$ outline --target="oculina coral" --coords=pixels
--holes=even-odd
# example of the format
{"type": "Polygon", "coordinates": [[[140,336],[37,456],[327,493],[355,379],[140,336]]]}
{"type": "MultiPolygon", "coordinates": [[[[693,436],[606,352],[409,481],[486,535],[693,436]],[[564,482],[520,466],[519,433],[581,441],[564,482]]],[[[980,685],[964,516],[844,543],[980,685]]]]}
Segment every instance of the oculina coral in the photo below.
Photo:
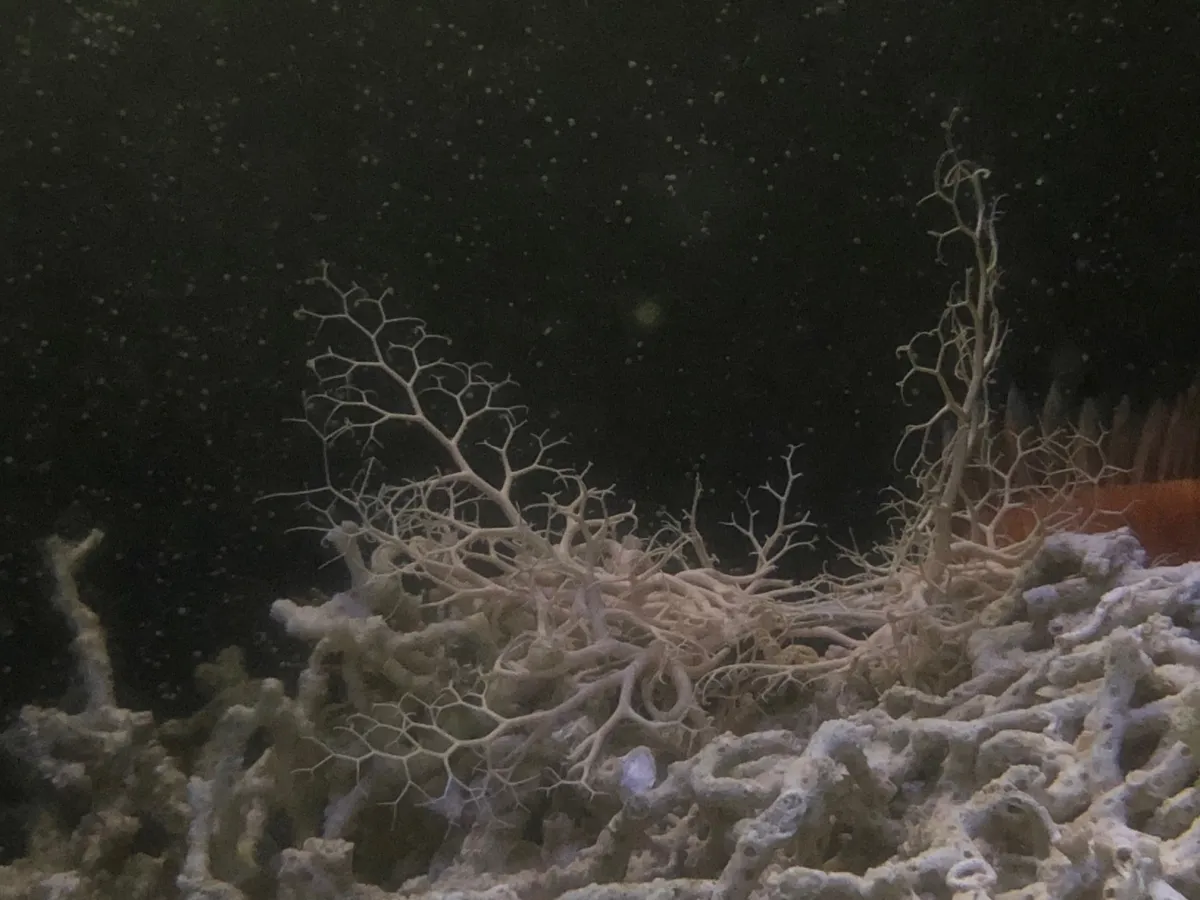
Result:
{"type": "Polygon", "coordinates": [[[1060,391],[1052,390],[1040,417],[1030,417],[1016,392],[1010,393],[1001,442],[1017,445],[1032,429],[1046,439],[1069,432],[1075,450],[1065,454],[1076,485],[1003,510],[996,521],[998,538],[1014,542],[1028,538],[1041,523],[1054,522],[1092,534],[1128,525],[1139,539],[1151,560],[1174,563],[1200,559],[1200,380],[1172,403],[1157,403],[1143,416],[1135,415],[1127,397],[1115,409],[1108,429],[1100,428],[1101,415],[1093,402],[1084,403],[1076,424],[1067,421],[1060,391]]]}

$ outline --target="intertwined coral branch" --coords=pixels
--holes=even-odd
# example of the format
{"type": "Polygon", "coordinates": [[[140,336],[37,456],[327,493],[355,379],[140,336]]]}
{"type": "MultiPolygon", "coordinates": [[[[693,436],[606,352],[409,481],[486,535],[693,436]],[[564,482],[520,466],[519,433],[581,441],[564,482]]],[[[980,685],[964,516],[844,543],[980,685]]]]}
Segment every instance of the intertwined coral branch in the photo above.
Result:
{"type": "Polygon", "coordinates": [[[352,589],[319,608],[278,601],[274,612],[295,634],[317,642],[320,659],[339,652],[348,710],[336,739],[328,741],[329,758],[390,765],[406,784],[431,795],[478,778],[510,785],[540,781],[543,769],[586,785],[603,758],[642,740],[682,755],[710,728],[701,678],[730,663],[783,622],[783,602],[807,592],[777,574],[781,562],[804,543],[805,517],[795,515],[795,447],[787,453],[782,484],[764,486],[765,509],[747,500],[747,517],[732,524],[750,542],[751,564],[739,574],[720,569],[693,525],[696,511],[648,536],[641,533],[634,507],[614,508],[614,492],[589,485],[585,473],[558,466],[550,456],[563,443],[525,429],[522,409],[506,400],[511,380],[493,377],[484,366],[447,360],[445,340],[430,333],[423,321],[391,312],[392,295],[336,286],[326,269],[316,281],[332,291],[337,303],[331,312],[302,311],[325,331],[336,328],[339,350],[326,350],[309,362],[319,387],[306,401],[307,422],[324,445],[326,483],[301,495],[327,519],[327,537],[351,568],[352,589]],[[388,458],[369,457],[348,484],[338,477],[335,461],[348,440],[370,453],[387,447],[388,458]],[[419,437],[425,448],[409,463],[392,455],[396,448],[415,449],[419,437]],[[422,471],[416,476],[393,478],[396,469],[422,471]],[[437,462],[420,470],[431,448],[437,462]]]}
{"type": "MultiPolygon", "coordinates": [[[[868,692],[885,689],[897,680],[927,686],[955,683],[965,640],[977,624],[977,616],[1011,591],[1015,577],[1047,532],[1086,527],[1088,511],[1071,500],[1082,485],[1099,483],[1114,471],[1103,463],[1099,436],[1060,423],[1035,429],[1014,415],[1002,424],[997,421],[991,382],[1007,333],[996,304],[1001,284],[998,199],[985,190],[990,171],[959,156],[946,123],[947,148],[935,166],[932,191],[927,197],[947,215],[949,226],[932,232],[940,259],[952,243],[968,256],[962,278],[952,289],[933,328],[920,332],[897,349],[908,368],[898,384],[902,392],[917,378],[934,384],[937,408],[923,420],[908,426],[900,446],[913,437],[920,442],[909,472],[912,489],[891,503],[894,537],[872,554],[846,551],[855,575],[845,579],[832,577],[809,585],[815,595],[824,595],[839,612],[827,620],[823,637],[835,646],[806,660],[779,653],[745,664],[739,669],[769,686],[820,679],[859,682],[868,692]]],[[[810,627],[789,631],[795,637],[817,637],[810,627]]]]}

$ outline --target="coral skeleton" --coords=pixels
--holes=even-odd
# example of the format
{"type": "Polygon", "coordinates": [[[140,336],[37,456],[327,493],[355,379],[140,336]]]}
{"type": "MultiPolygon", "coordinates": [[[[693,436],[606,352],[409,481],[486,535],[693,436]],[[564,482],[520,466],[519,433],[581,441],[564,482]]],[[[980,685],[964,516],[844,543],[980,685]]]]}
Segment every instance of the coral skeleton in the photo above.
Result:
{"type": "MultiPolygon", "coordinates": [[[[275,680],[249,681],[223,700],[210,735],[189,764],[166,753],[173,729],[107,703],[76,714],[28,708],[6,737],[10,750],[31,763],[57,799],[39,820],[31,856],[0,870],[5,897],[336,897],[486,900],[556,898],[941,898],[1200,898],[1200,762],[1200,564],[1148,569],[1135,537],[1122,530],[1095,535],[1050,535],[967,641],[964,678],[943,694],[895,683],[871,707],[829,719],[794,711],[790,724],[714,736],[688,755],[642,744],[604,758],[589,786],[568,779],[516,804],[485,782],[448,780],[432,811],[397,799],[399,780],[382,753],[359,767],[357,780],[297,775],[309,734],[315,740],[321,729],[275,680]],[[296,844],[265,853],[267,823],[283,815],[290,821],[296,844]],[[257,759],[245,761],[248,735],[261,727],[279,736],[257,759]],[[421,845],[419,822],[440,815],[449,824],[436,846],[421,845]],[[356,859],[360,844],[378,854],[373,831],[393,853],[382,869],[356,859]],[[161,830],[164,845],[157,855],[135,851],[139,831],[161,830]],[[83,800],[88,810],[69,825],[63,811],[83,800]],[[420,875],[402,864],[422,855],[420,875]]],[[[76,592],[73,568],[100,540],[95,534],[80,546],[57,542],[60,608],[76,610],[80,665],[106,674],[103,632],[76,592]]],[[[112,697],[103,673],[95,696],[112,697]]]]}
{"type": "Polygon", "coordinates": [[[337,344],[310,362],[316,385],[304,415],[324,450],[325,483],[298,495],[347,573],[346,588],[330,597],[275,599],[271,617],[308,651],[296,684],[249,676],[235,647],[196,670],[210,701],[191,717],[163,722],[119,706],[103,625],[88,603],[84,564],[101,551],[102,534],[43,543],[54,605],[68,622],[87,701],[79,712],[26,706],[1,739],[38,793],[23,857],[0,868],[0,897],[15,900],[784,900],[1200,900],[1200,563],[1154,566],[1133,530],[1080,512],[1077,499],[1112,472],[1076,462],[1105,449],[1090,431],[997,429],[987,389],[1005,336],[994,302],[999,277],[995,206],[983,192],[987,173],[948,150],[937,167],[931,198],[952,216],[938,243],[961,241],[971,260],[936,326],[900,349],[912,376],[934,381],[943,405],[909,433],[922,443],[889,541],[872,554],[849,553],[855,574],[795,581],[783,575],[790,556],[809,547],[794,447],[782,456],[782,477],[746,498],[746,512],[730,524],[748,545],[748,562],[737,571],[721,566],[696,526],[696,509],[651,533],[610,489],[555,461],[561,445],[529,430],[507,382],[480,366],[448,360],[444,340],[393,310],[394,298],[318,277],[333,306],[306,315],[337,344]],[[423,441],[437,460],[423,471],[385,451],[423,441]],[[368,454],[357,475],[341,477],[347,447],[368,454]]]}

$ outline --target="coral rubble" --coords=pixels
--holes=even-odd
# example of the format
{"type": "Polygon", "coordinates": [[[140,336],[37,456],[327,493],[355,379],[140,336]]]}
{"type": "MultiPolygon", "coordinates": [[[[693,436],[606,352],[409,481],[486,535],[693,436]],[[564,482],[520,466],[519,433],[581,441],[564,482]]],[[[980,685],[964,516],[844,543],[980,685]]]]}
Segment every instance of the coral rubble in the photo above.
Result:
{"type": "MultiPolygon", "coordinates": [[[[6,898],[362,898],[368,900],[558,900],[935,898],[1013,900],[1088,898],[1200,898],[1200,762],[1200,564],[1149,569],[1133,536],[1122,530],[1102,535],[1051,535],[966,641],[963,678],[942,695],[897,683],[844,717],[812,716],[797,707],[753,729],[711,735],[694,751],[668,761],[672,746],[627,745],[638,733],[615,735],[589,784],[563,779],[530,794],[444,779],[441,796],[421,801],[402,792],[405,771],[381,751],[355,763],[347,750],[328,757],[346,723],[327,683],[343,656],[358,656],[355,678],[387,681],[381,617],[349,605],[283,608],[281,619],[314,643],[314,660],[293,698],[274,679],[248,679],[233,655],[204,671],[214,698],[196,721],[163,723],[115,705],[102,628],[82,597],[75,568],[100,539],[46,547],[58,586],[54,601],[74,625],[76,657],[89,685],[89,705],[78,713],[27,707],[3,739],[41,789],[25,858],[0,869],[0,895],[6,898]]],[[[551,748],[566,738],[541,734],[551,748]]]]}

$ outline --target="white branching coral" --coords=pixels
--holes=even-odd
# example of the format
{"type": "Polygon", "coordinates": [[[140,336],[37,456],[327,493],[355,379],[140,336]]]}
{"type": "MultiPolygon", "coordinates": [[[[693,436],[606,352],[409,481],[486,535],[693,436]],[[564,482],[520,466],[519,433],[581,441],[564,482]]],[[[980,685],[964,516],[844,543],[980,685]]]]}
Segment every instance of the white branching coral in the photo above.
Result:
{"type": "Polygon", "coordinates": [[[445,342],[420,321],[394,312],[392,295],[336,285],[326,269],[316,281],[332,294],[332,311],[303,313],[338,342],[309,363],[318,383],[305,418],[325,449],[326,482],[302,496],[328,519],[326,537],[349,566],[352,588],[319,608],[278,600],[273,612],[292,634],[315,643],[314,666],[337,654],[346,707],[323,745],[329,764],[383,767],[401,799],[410,790],[427,803],[455,784],[482,784],[485,794],[506,793],[509,804],[558,783],[578,783],[592,790],[601,764],[642,743],[678,760],[769,698],[806,694],[823,710],[844,713],[868,704],[894,683],[929,688],[956,684],[967,639],[993,601],[1007,598],[1040,533],[1008,543],[1003,521],[1071,488],[1075,436],[997,435],[988,390],[1005,334],[995,302],[1000,279],[996,205],[983,189],[988,172],[948,150],[937,165],[932,195],[949,213],[950,227],[935,234],[939,248],[956,239],[969,251],[965,277],[946,302],[938,324],[899,348],[914,376],[934,381],[941,408],[906,432],[923,440],[912,474],[916,495],[898,504],[900,529],[881,554],[855,558],[857,576],[795,583],[779,577],[779,564],[804,542],[805,517],[796,515],[794,448],[785,455],[782,483],[763,487],[764,510],[751,503],[737,528],[750,544],[750,564],[739,574],[719,568],[694,526],[695,513],[649,536],[641,532],[635,511],[551,458],[561,443],[526,429],[523,410],[507,400],[511,383],[483,366],[449,360],[445,342]],[[392,478],[385,458],[370,456],[355,478],[343,481],[329,464],[347,440],[364,449],[429,446],[434,459],[421,474],[392,478]]]}
{"type": "Polygon", "coordinates": [[[598,832],[585,834],[577,824],[574,839],[587,846],[566,863],[493,878],[471,872],[464,860],[431,878],[415,879],[400,894],[412,900],[493,900],[497,897],[630,898],[868,900],[906,900],[914,896],[963,900],[1058,900],[1097,897],[1177,899],[1200,896],[1200,789],[1193,785],[1200,763],[1189,751],[1200,672],[1200,643],[1194,635],[1200,615],[1197,568],[1143,569],[1133,537],[1121,531],[1097,536],[1055,535],[1036,556],[1018,585],[1028,605],[974,632],[966,660],[967,676],[955,690],[939,695],[894,685],[875,708],[821,723],[810,736],[783,730],[721,735],[689,759],[673,764],[660,784],[628,798],[598,832]]]}
{"type": "Polygon", "coordinates": [[[317,608],[280,599],[273,611],[293,635],[318,643],[317,657],[340,652],[349,708],[338,733],[326,743],[329,759],[381,765],[396,771],[401,784],[434,798],[449,784],[478,782],[524,794],[560,779],[591,785],[599,763],[645,741],[677,759],[713,736],[705,687],[768,638],[778,643],[800,621],[809,589],[781,578],[777,569],[788,555],[805,544],[806,518],[796,513],[794,449],[785,455],[782,484],[762,488],[771,512],[760,528],[761,510],[751,507],[736,527],[750,545],[750,564],[739,574],[720,569],[689,519],[643,536],[633,507],[614,508],[613,492],[588,485],[586,474],[557,466],[550,457],[560,443],[526,430],[522,410],[506,400],[509,383],[480,366],[445,359],[445,341],[429,333],[423,322],[389,312],[390,295],[336,286],[326,270],[317,281],[334,293],[333,312],[303,312],[326,329],[339,328],[339,347],[311,360],[319,388],[308,400],[308,423],[321,439],[327,461],[354,439],[368,451],[421,437],[438,458],[424,476],[390,479],[386,465],[371,457],[347,487],[328,469],[327,483],[303,496],[330,521],[326,537],[344,558],[351,574],[351,591],[317,608]]]}
{"type": "Polygon", "coordinates": [[[750,546],[741,571],[720,568],[694,526],[696,511],[649,535],[613,492],[553,460],[560,442],[528,431],[507,380],[447,357],[446,341],[392,308],[390,294],[340,287],[323,271],[333,310],[306,313],[337,346],[316,356],[306,419],[324,448],[324,483],[297,494],[324,519],[318,528],[348,569],[349,586],[323,602],[274,601],[272,616],[311,649],[293,696],[279,679],[250,677],[232,649],[196,673],[213,699],[190,719],[165,723],[117,707],[104,633],[78,585],[78,568],[101,538],[45,544],[56,606],[71,625],[89,703],[78,715],[28,706],[2,741],[46,794],[27,859],[0,869],[4,897],[449,900],[1051,900],[1200,898],[1200,568],[1145,568],[1145,554],[1128,530],[1085,536],[1056,532],[1076,515],[1064,500],[1086,471],[1076,461],[1098,449],[1090,435],[995,429],[988,389],[1004,332],[995,304],[999,277],[995,206],[983,189],[987,173],[949,151],[937,167],[933,196],[951,212],[951,227],[935,237],[966,246],[970,260],[936,327],[900,348],[911,372],[936,384],[941,408],[909,432],[923,440],[894,538],[847,577],[791,583],[780,566],[807,542],[793,449],[784,455],[782,477],[733,524],[750,546]],[[345,482],[337,469],[348,448],[367,459],[345,482]],[[137,849],[146,830],[158,834],[158,853],[137,849]]]}

